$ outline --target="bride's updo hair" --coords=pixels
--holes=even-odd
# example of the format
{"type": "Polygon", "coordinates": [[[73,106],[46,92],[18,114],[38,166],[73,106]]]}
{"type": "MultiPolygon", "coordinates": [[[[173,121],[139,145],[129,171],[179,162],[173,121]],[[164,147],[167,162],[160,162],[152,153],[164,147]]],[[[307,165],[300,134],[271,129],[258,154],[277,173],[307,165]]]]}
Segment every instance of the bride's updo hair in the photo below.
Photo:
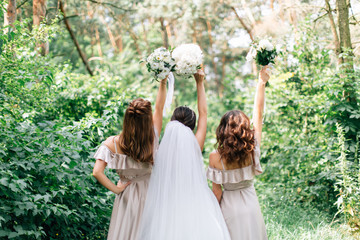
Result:
{"type": "Polygon", "coordinates": [[[222,117],[219,125],[216,131],[217,146],[217,150],[221,157],[226,161],[227,165],[231,165],[236,164],[240,167],[244,167],[248,165],[250,159],[251,161],[252,159],[255,146],[254,130],[250,128],[250,120],[242,111],[238,110],[234,110],[228,112],[222,117]]]}
{"type": "Polygon", "coordinates": [[[119,143],[121,151],[126,155],[139,162],[144,162],[153,163],[153,157],[154,133],[152,113],[151,103],[149,101],[139,98],[132,101],[129,105],[125,113],[123,124],[123,129],[120,137],[119,143]]]}
{"type": "Polygon", "coordinates": [[[188,107],[186,106],[180,106],[175,109],[171,118],[171,121],[176,120],[184,124],[184,125],[188,127],[192,130],[194,130],[196,123],[196,115],[194,111],[188,107]]]}

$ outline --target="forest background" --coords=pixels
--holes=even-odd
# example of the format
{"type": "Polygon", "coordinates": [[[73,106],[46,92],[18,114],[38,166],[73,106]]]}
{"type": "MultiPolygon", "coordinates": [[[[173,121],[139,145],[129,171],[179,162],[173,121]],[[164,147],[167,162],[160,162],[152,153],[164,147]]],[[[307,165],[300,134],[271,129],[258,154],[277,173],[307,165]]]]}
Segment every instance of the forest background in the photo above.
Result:
{"type": "MultiPolygon", "coordinates": [[[[244,60],[252,40],[270,37],[282,52],[276,62],[269,85],[266,89],[266,99],[261,156],[264,173],[257,178],[256,187],[270,239],[360,239],[360,167],[359,162],[360,114],[359,106],[360,96],[360,3],[355,0],[195,0],[191,1],[179,0],[158,1],[154,0],[82,0],[4,0],[0,2],[2,24],[0,34],[0,239],[105,239],[107,232],[114,196],[92,178],[93,156],[96,147],[107,137],[121,132],[122,120],[128,102],[137,97],[143,97],[154,102],[158,84],[139,61],[160,46],[174,47],[182,43],[197,43],[205,54],[206,87],[208,103],[208,130],[203,159],[207,165],[209,153],[214,150],[216,128],[222,115],[228,110],[240,109],[251,117],[255,89],[259,67],[244,60]]],[[[177,78],[172,109],[180,105],[186,105],[196,109],[196,92],[194,79],[177,78]]],[[[170,109],[165,117],[165,126],[171,114],[170,109]]],[[[114,172],[108,171],[113,180],[117,180],[114,172]]]]}

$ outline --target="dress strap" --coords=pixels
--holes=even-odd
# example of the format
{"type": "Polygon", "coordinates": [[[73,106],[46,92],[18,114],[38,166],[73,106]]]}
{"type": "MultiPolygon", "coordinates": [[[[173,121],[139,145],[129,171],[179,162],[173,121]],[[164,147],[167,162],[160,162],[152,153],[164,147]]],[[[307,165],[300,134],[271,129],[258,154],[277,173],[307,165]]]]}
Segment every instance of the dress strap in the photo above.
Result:
{"type": "Polygon", "coordinates": [[[118,153],[117,150],[117,145],[115,139],[116,139],[116,135],[113,139],[114,139],[114,142],[115,152],[118,153]]]}
{"type": "Polygon", "coordinates": [[[221,163],[224,171],[225,170],[226,170],[222,160],[222,158],[220,158],[221,163]]]}

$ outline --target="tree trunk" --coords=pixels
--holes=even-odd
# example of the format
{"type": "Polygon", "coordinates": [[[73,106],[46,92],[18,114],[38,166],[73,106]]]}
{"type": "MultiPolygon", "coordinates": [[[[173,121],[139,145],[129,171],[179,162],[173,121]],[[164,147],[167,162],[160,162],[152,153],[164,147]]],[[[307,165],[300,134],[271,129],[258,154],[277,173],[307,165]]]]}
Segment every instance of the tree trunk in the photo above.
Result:
{"type": "MultiPolygon", "coordinates": [[[[341,53],[347,50],[351,50],[352,48],[350,31],[349,24],[349,5],[348,5],[346,0],[337,0],[336,2],[338,13],[338,22],[340,45],[340,49],[341,53]]],[[[348,62],[353,60],[351,59],[347,59],[341,58],[342,63],[343,62],[348,62]]],[[[350,65],[351,69],[353,69],[353,67],[351,63],[350,65]]]]}
{"type": "Polygon", "coordinates": [[[140,47],[138,43],[138,38],[137,36],[130,26],[131,26],[129,22],[128,21],[124,22],[122,18],[120,17],[119,16],[118,21],[123,28],[126,29],[126,30],[129,34],[132,39],[133,39],[136,50],[140,57],[142,54],[142,53],[140,49],[140,47]]]}
{"type": "Polygon", "coordinates": [[[326,6],[326,10],[328,14],[330,22],[331,30],[333,35],[334,41],[335,51],[337,56],[339,60],[338,64],[342,63],[340,61],[339,55],[341,51],[340,46],[338,34],[336,28],[335,22],[333,17],[332,10],[330,5],[329,0],[325,0],[326,6]]]}
{"type": "MultiPolygon", "coordinates": [[[[211,55],[211,60],[213,67],[213,69],[215,77],[215,81],[217,85],[218,94],[220,95],[220,88],[218,76],[217,66],[215,60],[215,52],[213,48],[212,30],[211,24],[209,20],[207,19],[206,18],[207,29],[208,33],[209,41],[211,52],[210,57],[211,55]]],[[[206,11],[206,16],[208,16],[207,12],[206,11]]]]}
{"type": "Polygon", "coordinates": [[[222,60],[222,71],[221,78],[219,83],[220,85],[219,94],[220,98],[223,98],[224,87],[224,83],[223,83],[225,78],[226,70],[226,57],[225,53],[223,53],[222,60]]]}
{"type": "Polygon", "coordinates": [[[59,2],[61,12],[63,13],[64,19],[65,24],[68,31],[72,40],[73,40],[75,46],[89,74],[92,76],[94,75],[88,63],[88,61],[85,54],[83,53],[75,36],[67,19],[66,20],[66,16],[63,4],[61,0],[59,2]]]}
{"type": "Polygon", "coordinates": [[[270,7],[272,10],[273,12],[274,10],[274,1],[276,0],[270,0],[270,7]]]}
{"type": "Polygon", "coordinates": [[[111,44],[115,51],[118,51],[115,39],[113,35],[109,25],[108,24],[105,20],[103,16],[101,14],[100,19],[102,22],[106,27],[107,31],[111,44]]]}
{"type": "Polygon", "coordinates": [[[100,34],[99,33],[98,28],[99,27],[95,26],[95,30],[96,44],[97,45],[98,55],[102,58],[103,56],[101,46],[100,34]]]}
{"type": "MultiPolygon", "coordinates": [[[[46,10],[46,0],[33,0],[33,25],[36,26],[40,26],[40,23],[44,21],[45,20],[46,10]]],[[[39,53],[44,56],[48,54],[49,52],[49,45],[48,41],[44,42],[40,42],[36,44],[36,48],[37,48],[39,53]]]]}
{"type": "MultiPolygon", "coordinates": [[[[338,13],[338,25],[339,31],[340,47],[341,53],[348,52],[347,57],[340,57],[340,61],[347,64],[340,65],[343,71],[350,74],[354,71],[353,60],[353,55],[352,48],[350,31],[349,24],[349,6],[346,0],[337,0],[336,2],[338,13]]],[[[356,96],[356,89],[354,89],[353,85],[346,83],[344,86],[344,90],[343,94],[347,101],[351,103],[354,108],[358,107],[356,96]]],[[[356,136],[351,134],[350,132],[346,134],[347,139],[355,140],[356,136]]],[[[351,82],[355,81],[354,77],[349,77],[352,75],[343,74],[342,78],[347,78],[345,77],[351,78],[351,82]]]]}
{"type": "Polygon", "coordinates": [[[115,39],[117,47],[119,52],[122,52],[123,50],[123,43],[122,36],[120,33],[115,39]]]}
{"type": "Polygon", "coordinates": [[[166,30],[167,34],[168,42],[170,46],[173,46],[172,37],[170,22],[166,25],[166,30]]]}
{"type": "Polygon", "coordinates": [[[146,27],[144,23],[144,21],[141,21],[143,31],[143,35],[146,46],[148,51],[150,52],[151,50],[147,37],[147,32],[146,27]]]}
{"type": "Polygon", "coordinates": [[[168,37],[168,36],[164,22],[164,20],[161,16],[160,20],[161,26],[162,35],[164,44],[164,46],[167,50],[169,46],[168,37]]]}
{"type": "MultiPolygon", "coordinates": [[[[16,0],[9,0],[9,2],[6,8],[6,12],[4,16],[4,26],[11,25],[9,26],[14,27],[13,23],[15,22],[17,14],[16,13],[16,0]]],[[[9,29],[7,27],[4,31],[5,34],[7,34],[9,29]]]]}

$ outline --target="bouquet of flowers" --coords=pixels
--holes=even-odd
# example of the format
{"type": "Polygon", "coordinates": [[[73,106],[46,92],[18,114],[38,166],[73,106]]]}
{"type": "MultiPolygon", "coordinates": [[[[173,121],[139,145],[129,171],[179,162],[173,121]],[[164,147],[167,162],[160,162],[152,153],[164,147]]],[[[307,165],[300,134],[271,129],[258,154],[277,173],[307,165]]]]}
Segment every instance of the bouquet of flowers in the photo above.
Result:
{"type": "Polygon", "coordinates": [[[175,65],[175,70],[176,74],[182,76],[189,77],[197,72],[197,70],[201,68],[201,65],[203,61],[203,54],[199,46],[195,44],[182,44],[175,48],[172,53],[172,56],[175,61],[176,67],[175,65]]]}
{"type": "Polygon", "coordinates": [[[146,65],[149,72],[153,72],[155,79],[164,79],[170,72],[175,71],[175,62],[171,55],[170,51],[163,47],[161,47],[157,49],[147,57],[146,61],[146,65]]]}
{"type": "Polygon", "coordinates": [[[278,54],[277,51],[274,46],[269,40],[265,39],[264,39],[257,42],[253,42],[251,46],[250,50],[246,57],[247,61],[250,61],[255,60],[258,65],[265,66],[270,64],[270,63],[274,64],[274,60],[278,54]]]}

